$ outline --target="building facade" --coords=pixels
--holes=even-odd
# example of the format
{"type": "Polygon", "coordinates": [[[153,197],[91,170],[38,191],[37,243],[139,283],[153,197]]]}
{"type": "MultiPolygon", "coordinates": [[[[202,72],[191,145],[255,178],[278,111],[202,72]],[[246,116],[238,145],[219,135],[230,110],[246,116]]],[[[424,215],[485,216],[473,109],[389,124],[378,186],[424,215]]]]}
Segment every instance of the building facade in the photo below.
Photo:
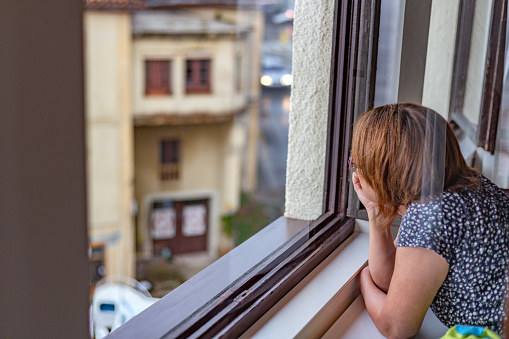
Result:
{"type": "Polygon", "coordinates": [[[140,259],[197,253],[213,261],[221,252],[229,249],[228,238],[221,238],[221,216],[238,210],[241,189],[252,190],[256,184],[256,146],[258,134],[259,54],[263,17],[257,10],[222,7],[163,8],[153,9],[147,3],[130,5],[123,10],[90,4],[85,16],[86,53],[90,239],[93,253],[99,253],[94,270],[100,267],[102,258],[106,272],[134,276],[135,251],[140,259]]]}

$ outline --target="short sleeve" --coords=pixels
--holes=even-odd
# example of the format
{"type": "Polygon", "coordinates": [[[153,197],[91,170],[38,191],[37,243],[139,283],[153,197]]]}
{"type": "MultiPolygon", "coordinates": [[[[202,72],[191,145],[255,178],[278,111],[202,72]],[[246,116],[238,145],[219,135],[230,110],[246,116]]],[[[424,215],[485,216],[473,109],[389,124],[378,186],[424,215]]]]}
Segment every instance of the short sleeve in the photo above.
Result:
{"type": "Polygon", "coordinates": [[[410,205],[401,223],[397,241],[397,247],[422,247],[433,251],[441,256],[451,265],[451,249],[453,246],[454,238],[451,233],[452,229],[448,228],[448,223],[444,219],[448,212],[444,207],[443,202],[434,202],[426,203],[414,203],[410,205]]]}

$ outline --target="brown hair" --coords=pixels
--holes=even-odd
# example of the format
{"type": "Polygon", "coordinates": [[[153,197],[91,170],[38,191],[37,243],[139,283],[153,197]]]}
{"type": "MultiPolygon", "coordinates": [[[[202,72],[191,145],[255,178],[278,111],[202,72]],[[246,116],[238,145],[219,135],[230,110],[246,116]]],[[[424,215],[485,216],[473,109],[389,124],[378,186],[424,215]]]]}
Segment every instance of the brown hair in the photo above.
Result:
{"type": "Polygon", "coordinates": [[[480,183],[477,172],[467,165],[461,153],[458,142],[450,125],[435,111],[426,107],[409,103],[387,105],[375,108],[361,115],[355,126],[352,141],[352,161],[355,165],[355,169],[374,190],[379,200],[379,214],[387,227],[396,215],[400,206],[408,207],[413,201],[425,201],[437,196],[446,189],[457,191],[463,188],[476,188],[480,183]]]}

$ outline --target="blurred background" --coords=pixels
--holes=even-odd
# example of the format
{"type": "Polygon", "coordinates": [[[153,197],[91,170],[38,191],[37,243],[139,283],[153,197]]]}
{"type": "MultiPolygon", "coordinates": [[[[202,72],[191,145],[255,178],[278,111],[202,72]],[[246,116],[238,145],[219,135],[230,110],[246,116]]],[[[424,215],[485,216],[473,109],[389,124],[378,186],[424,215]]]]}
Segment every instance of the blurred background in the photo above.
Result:
{"type": "Polygon", "coordinates": [[[294,0],[219,1],[131,0],[122,1],[86,0],[84,9],[86,102],[88,221],[91,299],[99,281],[140,281],[152,296],[160,298],[283,214],[290,100],[294,0]]]}

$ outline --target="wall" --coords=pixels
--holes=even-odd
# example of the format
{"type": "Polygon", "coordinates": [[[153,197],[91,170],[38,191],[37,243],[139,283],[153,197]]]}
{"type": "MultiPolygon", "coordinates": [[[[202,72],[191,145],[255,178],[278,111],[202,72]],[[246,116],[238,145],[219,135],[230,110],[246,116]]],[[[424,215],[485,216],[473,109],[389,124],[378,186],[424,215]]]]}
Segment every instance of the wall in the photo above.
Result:
{"type": "Polygon", "coordinates": [[[243,139],[242,130],[232,122],[217,124],[186,125],[176,126],[142,127],[135,128],[135,184],[136,198],[139,203],[140,211],[138,218],[138,242],[142,247],[145,254],[150,253],[150,240],[148,220],[147,200],[154,196],[174,197],[189,200],[209,197],[212,201],[211,215],[216,216],[211,225],[211,238],[209,244],[210,255],[214,256],[217,252],[217,236],[219,232],[219,215],[238,209],[240,194],[240,159],[243,139]],[[159,181],[159,142],[163,139],[180,139],[180,157],[179,180],[159,181]]]}
{"type": "Polygon", "coordinates": [[[247,114],[241,118],[241,122],[246,128],[246,140],[245,151],[242,160],[243,165],[242,182],[242,191],[253,192],[257,186],[257,175],[258,161],[257,154],[259,134],[259,116],[260,96],[261,88],[259,79],[261,72],[261,51],[264,32],[264,15],[262,11],[239,8],[216,8],[213,10],[210,8],[190,7],[188,11],[201,17],[211,19],[217,19],[231,24],[235,24],[241,27],[247,26],[250,28],[244,41],[240,34],[235,39],[235,49],[238,51],[246,50],[243,54],[243,70],[242,93],[247,96],[247,101],[248,105],[247,114]]]}
{"type": "Polygon", "coordinates": [[[0,1],[0,39],[2,47],[0,54],[0,188],[0,255],[2,259],[0,263],[0,338],[88,338],[88,317],[89,293],[87,251],[85,153],[85,128],[84,117],[82,0],[63,1],[58,0],[38,1],[0,1]]]}
{"type": "Polygon", "coordinates": [[[295,6],[293,65],[294,82],[292,86],[288,151],[285,212],[286,217],[310,220],[317,218],[322,212],[328,110],[329,98],[330,63],[331,53],[334,4],[331,0],[316,2],[297,0],[295,6]]]}
{"type": "Polygon", "coordinates": [[[135,116],[165,113],[174,114],[191,114],[195,113],[218,114],[231,113],[246,107],[246,97],[235,89],[234,74],[234,56],[239,50],[235,45],[242,43],[244,48],[240,48],[245,58],[245,41],[239,42],[234,40],[234,37],[200,38],[166,36],[164,37],[151,37],[135,38],[133,45],[134,84],[133,91],[134,105],[133,109],[135,116]],[[171,59],[172,74],[171,83],[172,93],[168,96],[145,96],[144,61],[148,58],[162,58],[160,57],[171,59]],[[185,94],[186,60],[187,56],[198,58],[211,58],[211,94],[185,94]]]}
{"type": "Polygon", "coordinates": [[[131,27],[130,14],[119,12],[102,12],[86,11],[85,18],[86,58],[85,62],[86,80],[86,90],[88,163],[89,221],[90,237],[92,242],[106,243],[106,269],[108,274],[121,274],[134,277],[134,232],[131,213],[131,206],[133,195],[133,152],[132,148],[133,138],[131,115],[131,27]]]}

